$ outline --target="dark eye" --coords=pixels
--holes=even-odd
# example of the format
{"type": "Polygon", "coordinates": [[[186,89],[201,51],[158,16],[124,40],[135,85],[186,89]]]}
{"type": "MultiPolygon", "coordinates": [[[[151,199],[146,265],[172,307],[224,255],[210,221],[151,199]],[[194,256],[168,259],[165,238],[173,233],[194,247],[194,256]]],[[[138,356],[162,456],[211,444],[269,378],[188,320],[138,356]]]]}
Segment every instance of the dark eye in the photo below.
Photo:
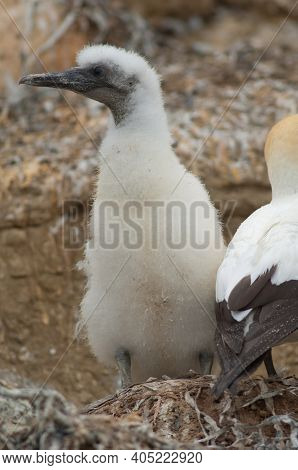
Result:
{"type": "Polygon", "coordinates": [[[100,66],[95,66],[93,69],[93,74],[97,77],[101,77],[103,74],[103,68],[100,66]]]}
{"type": "Polygon", "coordinates": [[[129,76],[128,85],[131,87],[133,87],[138,81],[136,77],[135,76],[131,76],[130,78],[129,76]]]}

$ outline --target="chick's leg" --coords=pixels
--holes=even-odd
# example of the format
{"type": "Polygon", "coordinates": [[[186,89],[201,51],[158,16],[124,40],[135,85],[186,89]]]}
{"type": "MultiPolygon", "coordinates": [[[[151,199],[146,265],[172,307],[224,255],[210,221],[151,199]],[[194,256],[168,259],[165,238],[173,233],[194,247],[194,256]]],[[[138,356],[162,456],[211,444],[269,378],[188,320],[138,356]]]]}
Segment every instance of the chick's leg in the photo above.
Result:
{"type": "Polygon", "coordinates": [[[130,354],[127,350],[123,349],[119,349],[116,353],[115,355],[115,359],[119,370],[121,383],[121,388],[125,388],[131,385],[132,381],[131,376],[131,359],[130,354]]]}
{"type": "Polygon", "coordinates": [[[201,351],[199,354],[199,360],[201,372],[202,375],[208,375],[212,372],[211,371],[213,363],[214,354],[212,352],[206,351],[201,351]]]}

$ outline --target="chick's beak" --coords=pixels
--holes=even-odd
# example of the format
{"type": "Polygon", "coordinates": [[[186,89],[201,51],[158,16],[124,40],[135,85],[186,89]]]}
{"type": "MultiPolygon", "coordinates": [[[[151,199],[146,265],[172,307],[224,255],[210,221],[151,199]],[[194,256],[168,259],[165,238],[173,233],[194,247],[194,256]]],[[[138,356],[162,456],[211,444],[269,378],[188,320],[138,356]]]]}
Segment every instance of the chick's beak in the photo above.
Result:
{"type": "Polygon", "coordinates": [[[58,88],[70,90],[79,93],[83,93],[95,87],[94,79],[93,80],[89,70],[82,68],[78,67],[74,67],[61,72],[26,75],[20,79],[19,84],[24,84],[34,86],[43,87],[58,88]]]}

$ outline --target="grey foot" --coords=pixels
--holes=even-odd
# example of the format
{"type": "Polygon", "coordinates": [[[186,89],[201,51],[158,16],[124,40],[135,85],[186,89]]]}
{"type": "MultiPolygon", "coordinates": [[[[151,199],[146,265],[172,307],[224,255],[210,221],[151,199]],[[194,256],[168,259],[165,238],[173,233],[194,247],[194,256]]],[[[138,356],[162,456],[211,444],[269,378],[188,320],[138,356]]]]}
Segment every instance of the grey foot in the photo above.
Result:
{"type": "Polygon", "coordinates": [[[278,375],[274,366],[272,356],[272,351],[271,349],[267,351],[264,357],[264,361],[268,376],[269,377],[277,377],[278,375]]]}
{"type": "Polygon", "coordinates": [[[211,372],[212,366],[213,364],[214,354],[210,352],[204,351],[203,351],[199,353],[199,358],[201,373],[203,375],[209,375],[211,372]]]}
{"type": "Polygon", "coordinates": [[[119,371],[121,384],[121,388],[125,388],[130,386],[132,382],[131,375],[131,359],[130,355],[128,351],[124,349],[120,349],[115,353],[115,358],[119,371]]]}

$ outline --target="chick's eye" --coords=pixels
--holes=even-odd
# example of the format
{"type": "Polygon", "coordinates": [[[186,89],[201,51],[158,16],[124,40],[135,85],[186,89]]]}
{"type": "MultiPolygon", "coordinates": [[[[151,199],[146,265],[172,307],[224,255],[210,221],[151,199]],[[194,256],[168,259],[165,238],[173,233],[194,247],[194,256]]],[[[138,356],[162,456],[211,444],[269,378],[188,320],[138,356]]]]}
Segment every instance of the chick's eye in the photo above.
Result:
{"type": "Polygon", "coordinates": [[[101,77],[103,74],[103,70],[101,66],[97,66],[93,68],[93,74],[97,77],[101,77]]]}

